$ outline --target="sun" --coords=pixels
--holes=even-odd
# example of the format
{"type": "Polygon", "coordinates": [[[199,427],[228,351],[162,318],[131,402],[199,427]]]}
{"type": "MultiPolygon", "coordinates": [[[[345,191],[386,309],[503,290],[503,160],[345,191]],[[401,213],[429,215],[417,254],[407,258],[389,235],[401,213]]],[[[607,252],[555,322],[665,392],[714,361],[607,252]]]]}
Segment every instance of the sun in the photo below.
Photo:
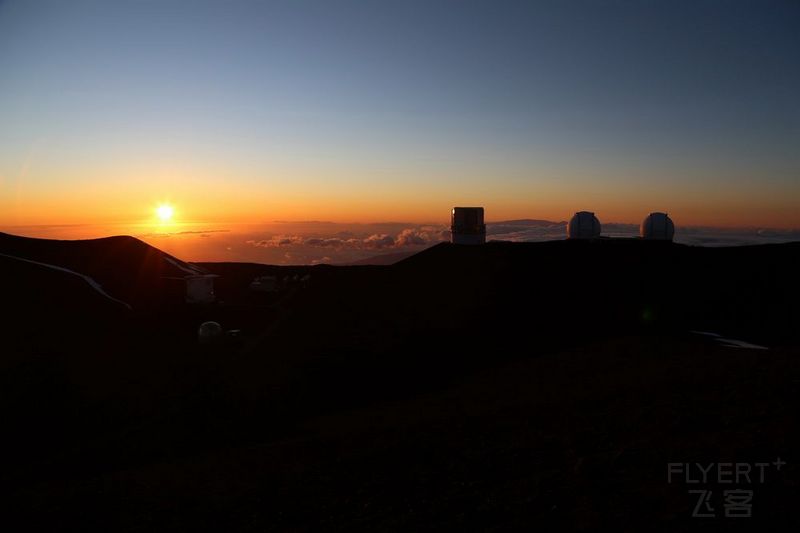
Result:
{"type": "Polygon", "coordinates": [[[173,217],[174,213],[174,209],[171,205],[167,204],[160,204],[156,209],[156,213],[161,222],[169,222],[173,217]]]}

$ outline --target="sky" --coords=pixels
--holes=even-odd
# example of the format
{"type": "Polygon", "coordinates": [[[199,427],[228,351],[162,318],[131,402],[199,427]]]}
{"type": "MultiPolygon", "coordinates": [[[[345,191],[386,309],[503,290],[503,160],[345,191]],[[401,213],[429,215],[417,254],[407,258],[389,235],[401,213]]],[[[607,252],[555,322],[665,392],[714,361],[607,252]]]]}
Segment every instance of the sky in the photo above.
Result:
{"type": "MultiPolygon", "coordinates": [[[[526,218],[562,221],[578,210],[593,210],[603,222],[638,223],[649,211],[668,211],[678,226],[699,226],[800,229],[800,5],[796,0],[482,1],[114,1],[0,0],[0,231],[47,235],[157,234],[217,231],[287,222],[321,221],[347,225],[397,222],[407,229],[447,223],[453,205],[483,205],[489,222],[526,218]],[[155,208],[166,202],[175,208],[169,227],[155,218],[155,208]]],[[[272,228],[253,238],[254,243],[281,234],[272,228]]]]}

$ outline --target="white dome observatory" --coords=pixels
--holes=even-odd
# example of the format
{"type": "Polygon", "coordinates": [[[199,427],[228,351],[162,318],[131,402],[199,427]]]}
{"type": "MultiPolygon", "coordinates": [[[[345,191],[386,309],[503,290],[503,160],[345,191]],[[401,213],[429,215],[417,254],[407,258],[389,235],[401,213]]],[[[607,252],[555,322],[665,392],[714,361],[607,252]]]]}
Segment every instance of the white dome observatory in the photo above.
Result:
{"type": "Polygon", "coordinates": [[[641,238],[651,240],[663,240],[672,241],[674,236],[674,223],[666,213],[655,212],[648,215],[641,224],[640,229],[640,234],[641,238]]]}
{"type": "Polygon", "coordinates": [[[484,221],[484,211],[483,207],[453,207],[451,214],[451,239],[454,244],[468,244],[473,245],[484,244],[486,240],[486,227],[484,221]]]}
{"type": "Polygon", "coordinates": [[[222,339],[223,333],[222,327],[219,323],[212,321],[206,321],[201,324],[198,330],[198,342],[201,344],[216,344],[222,339]]]}
{"type": "Polygon", "coordinates": [[[601,225],[599,220],[592,212],[584,211],[579,211],[572,217],[567,226],[567,234],[569,239],[589,239],[599,237],[601,232],[601,225]]]}

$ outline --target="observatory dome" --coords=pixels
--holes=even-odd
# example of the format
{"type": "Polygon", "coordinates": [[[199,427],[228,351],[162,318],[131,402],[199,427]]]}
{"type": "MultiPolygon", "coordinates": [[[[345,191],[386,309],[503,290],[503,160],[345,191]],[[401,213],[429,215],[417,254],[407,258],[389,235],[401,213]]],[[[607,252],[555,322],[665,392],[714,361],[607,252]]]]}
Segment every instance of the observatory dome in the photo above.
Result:
{"type": "Polygon", "coordinates": [[[600,236],[601,230],[601,225],[597,217],[592,212],[584,211],[580,211],[575,214],[568,223],[567,230],[568,238],[572,239],[576,238],[581,239],[595,238],[600,236]]]}
{"type": "Polygon", "coordinates": [[[666,213],[654,212],[646,217],[641,224],[640,229],[640,235],[643,239],[656,240],[665,240],[672,241],[674,236],[674,223],[666,213]]]}
{"type": "Polygon", "coordinates": [[[202,344],[210,344],[218,342],[221,340],[223,333],[222,327],[219,323],[212,321],[208,321],[201,324],[198,330],[198,341],[202,344]]]}

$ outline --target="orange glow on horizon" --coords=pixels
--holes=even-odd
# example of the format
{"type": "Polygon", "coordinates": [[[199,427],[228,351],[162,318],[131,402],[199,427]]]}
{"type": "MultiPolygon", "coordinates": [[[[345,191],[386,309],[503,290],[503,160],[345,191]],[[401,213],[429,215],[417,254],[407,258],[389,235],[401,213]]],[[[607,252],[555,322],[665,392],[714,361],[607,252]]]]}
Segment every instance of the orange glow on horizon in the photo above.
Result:
{"type": "Polygon", "coordinates": [[[556,222],[568,220],[576,211],[585,210],[593,211],[603,223],[638,223],[652,211],[666,211],[680,226],[763,227],[790,229],[800,227],[796,211],[789,206],[769,206],[753,205],[748,211],[738,210],[736,205],[711,207],[685,202],[643,202],[630,205],[610,205],[606,202],[593,202],[589,200],[543,204],[517,205],[494,201],[481,202],[472,197],[445,202],[404,205],[400,203],[361,205],[354,203],[329,206],[315,202],[290,204],[264,201],[260,210],[254,200],[218,205],[214,208],[203,209],[203,204],[197,201],[187,202],[187,207],[180,212],[180,221],[174,204],[155,206],[147,216],[137,215],[136,211],[112,210],[108,206],[74,205],[64,208],[50,203],[42,205],[40,210],[31,209],[7,210],[0,221],[0,226],[6,227],[34,225],[99,225],[177,227],[186,224],[267,224],[277,222],[293,222],[316,221],[363,224],[386,222],[429,223],[448,224],[451,207],[459,205],[482,205],[486,210],[486,219],[488,223],[517,219],[541,219],[556,222]]]}
{"type": "Polygon", "coordinates": [[[117,225],[119,233],[131,233],[142,227],[173,230],[184,224],[268,224],[277,221],[327,221],[339,223],[366,223],[395,222],[448,224],[451,207],[459,205],[484,205],[487,222],[526,218],[559,221],[568,220],[576,210],[594,211],[602,223],[639,223],[651,211],[666,211],[678,226],[755,227],[792,229],[800,227],[800,212],[796,208],[796,198],[766,189],[752,190],[746,187],[719,189],[700,183],[667,185],[659,189],[633,187],[623,181],[604,184],[570,174],[547,176],[534,175],[530,178],[501,186],[482,172],[454,171],[422,176],[394,172],[371,184],[360,173],[352,176],[338,169],[316,173],[285,169],[266,170],[257,176],[215,168],[148,168],[134,165],[124,172],[113,173],[113,179],[101,179],[110,169],[93,172],[52,172],[63,177],[59,183],[45,188],[33,173],[26,180],[9,183],[11,194],[0,196],[0,228],[40,225],[117,225]],[[463,184],[453,188],[452,183],[463,174],[463,184]]]}

